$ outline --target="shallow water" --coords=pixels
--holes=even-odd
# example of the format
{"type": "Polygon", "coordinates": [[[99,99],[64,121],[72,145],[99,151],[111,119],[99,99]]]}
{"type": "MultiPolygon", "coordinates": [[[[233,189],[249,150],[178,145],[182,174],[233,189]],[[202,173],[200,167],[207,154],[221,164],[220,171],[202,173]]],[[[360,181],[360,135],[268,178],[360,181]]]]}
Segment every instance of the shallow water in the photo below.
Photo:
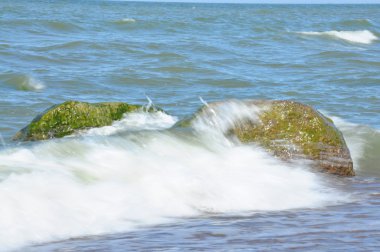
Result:
{"type": "MultiPolygon", "coordinates": [[[[303,250],[348,250],[375,251],[380,247],[380,217],[378,209],[380,202],[380,5],[257,5],[133,3],[113,1],[5,1],[0,1],[0,141],[3,146],[0,150],[0,250],[41,251],[80,251],[107,250],[122,251],[126,248],[144,250],[303,250]],[[306,162],[290,165],[273,159],[257,146],[240,146],[208,131],[200,124],[196,133],[165,131],[175,122],[193,112],[206,102],[230,99],[292,99],[312,105],[331,117],[343,133],[351,152],[357,176],[353,178],[338,178],[313,173],[306,162]],[[71,99],[93,102],[118,101],[147,104],[147,96],[169,114],[131,114],[112,126],[81,132],[79,136],[37,143],[18,144],[11,141],[11,137],[39,113],[51,105],[71,99]]],[[[224,118],[244,112],[244,107],[231,105],[230,110],[237,112],[224,118]]]]}

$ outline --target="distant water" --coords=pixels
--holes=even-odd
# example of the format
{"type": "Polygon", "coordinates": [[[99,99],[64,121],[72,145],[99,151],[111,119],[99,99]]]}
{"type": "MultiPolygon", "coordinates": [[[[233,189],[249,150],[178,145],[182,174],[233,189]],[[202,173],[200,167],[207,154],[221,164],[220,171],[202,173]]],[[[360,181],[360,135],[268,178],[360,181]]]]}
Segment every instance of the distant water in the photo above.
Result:
{"type": "MultiPolygon", "coordinates": [[[[135,3],[114,1],[15,1],[1,0],[0,8],[0,250],[33,251],[119,251],[134,250],[155,251],[212,250],[223,251],[274,250],[319,251],[324,250],[379,251],[380,244],[380,5],[272,5],[135,3]],[[256,146],[238,146],[199,122],[194,133],[166,131],[177,121],[193,112],[206,102],[231,99],[291,99],[310,104],[331,117],[343,133],[352,155],[357,176],[353,178],[340,178],[311,172],[307,162],[290,165],[278,161],[256,146]],[[111,126],[80,132],[77,136],[35,143],[16,144],[10,138],[39,113],[50,106],[71,99],[91,102],[120,101],[141,104],[152,102],[166,111],[149,114],[141,112],[131,114],[111,126]]],[[[219,121],[221,127],[235,116],[246,111],[239,103],[231,103],[219,121]]]]}

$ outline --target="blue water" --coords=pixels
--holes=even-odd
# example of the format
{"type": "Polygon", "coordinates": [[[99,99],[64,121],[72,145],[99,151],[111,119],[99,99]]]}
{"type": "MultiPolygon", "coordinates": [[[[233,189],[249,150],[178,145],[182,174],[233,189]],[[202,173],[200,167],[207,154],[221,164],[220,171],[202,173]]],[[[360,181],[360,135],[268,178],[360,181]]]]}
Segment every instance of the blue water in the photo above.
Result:
{"type": "MultiPolygon", "coordinates": [[[[332,248],[369,251],[378,249],[380,229],[378,209],[379,204],[380,100],[380,5],[265,5],[219,4],[139,3],[116,1],[15,1],[1,0],[0,6],[0,140],[4,146],[0,153],[0,204],[6,206],[0,212],[0,232],[15,233],[0,241],[5,249],[22,249],[27,245],[30,251],[103,250],[123,251],[127,248],[151,250],[264,250],[269,249],[328,250],[332,248]],[[199,97],[208,102],[230,99],[293,99],[313,106],[331,117],[342,131],[349,146],[358,176],[352,179],[333,179],[313,174],[301,174],[317,184],[317,189],[305,188],[305,195],[316,195],[326,187],[336,193],[350,196],[348,200],[319,201],[277,206],[271,192],[270,183],[256,188],[247,187],[252,195],[264,194],[275,207],[271,208],[258,199],[251,205],[232,210],[224,206],[236,204],[234,198],[215,201],[215,211],[206,211],[197,203],[183,199],[185,205],[198,209],[197,214],[184,211],[182,207],[172,212],[161,211],[161,206],[149,206],[160,217],[136,227],[124,226],[124,218],[140,222],[135,209],[129,216],[115,214],[115,209],[123,209],[125,201],[114,199],[102,206],[96,194],[116,195],[119,190],[141,191],[143,187],[130,188],[130,181],[118,189],[73,182],[70,175],[82,173],[117,187],[119,179],[111,171],[129,176],[132,168],[151,167],[143,172],[150,173],[154,163],[159,167],[173,167],[178,179],[203,177],[202,172],[187,175],[187,170],[204,165],[211,169],[226,164],[233,166],[242,159],[229,152],[222,154],[218,148],[195,163],[200,151],[180,137],[142,133],[101,138],[45,142],[19,146],[11,140],[13,135],[49,106],[69,100],[78,100],[90,102],[117,101],[146,104],[148,97],[172,116],[155,118],[158,129],[190,114],[202,105],[199,97]],[[102,211],[91,213],[96,207],[110,212],[110,220],[92,226],[91,220],[81,223],[82,215],[94,214],[94,219],[100,218],[102,211]],[[162,148],[169,151],[156,156],[155,138],[162,141],[162,148]],[[87,202],[85,206],[71,203],[68,190],[74,194],[75,202],[87,202]],[[176,219],[170,222],[157,220],[164,216],[176,219]],[[67,226],[55,234],[53,226],[67,226]],[[125,148],[126,153],[118,153],[118,147],[125,148]],[[46,181],[46,187],[34,186],[46,181]],[[174,169],[185,166],[181,173],[174,169]],[[56,192],[56,197],[44,191],[56,192]],[[108,154],[103,157],[99,149],[108,154]],[[187,152],[194,156],[188,159],[187,152]],[[74,228],[77,220],[80,227],[74,228]],[[34,204],[31,211],[28,204],[34,204]]],[[[168,197],[153,194],[156,189],[142,194],[147,199],[161,198],[176,201],[192,194],[185,193],[168,197]]],[[[240,178],[221,190],[233,194],[228,188],[236,188],[240,178]]],[[[214,188],[196,193],[212,192],[224,180],[220,177],[214,188]]],[[[165,174],[155,177],[164,188],[165,174]]],[[[266,167],[266,157],[253,158],[266,167]]],[[[249,202],[249,197],[236,194],[236,198],[249,202]]],[[[277,170],[270,175],[281,178],[277,170]]],[[[176,185],[173,189],[181,191],[183,187],[176,185]]],[[[292,188],[289,195],[300,189],[292,188]]]]}

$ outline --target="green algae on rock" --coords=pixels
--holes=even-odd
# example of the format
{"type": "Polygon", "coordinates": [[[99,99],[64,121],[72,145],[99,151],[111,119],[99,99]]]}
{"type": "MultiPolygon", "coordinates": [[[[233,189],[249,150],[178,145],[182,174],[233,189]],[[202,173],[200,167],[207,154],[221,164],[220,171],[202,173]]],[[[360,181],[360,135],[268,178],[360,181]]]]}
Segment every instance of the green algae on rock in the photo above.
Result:
{"type": "MultiPolygon", "coordinates": [[[[301,158],[312,160],[316,168],[322,171],[343,176],[354,176],[353,163],[348,149],[342,134],[334,125],[331,119],[326,117],[312,107],[297,102],[291,101],[246,100],[248,101],[235,101],[244,109],[248,109],[252,111],[250,116],[232,117],[232,122],[223,128],[224,134],[228,137],[239,139],[243,143],[256,143],[274,155],[284,160],[293,160],[301,158]]],[[[191,117],[177,123],[174,127],[188,127],[199,118],[207,119],[216,112],[220,113],[227,110],[218,110],[218,107],[222,106],[228,102],[216,102],[203,107],[199,110],[191,117]]],[[[219,115],[221,118],[225,115],[219,115]]]]}
{"type": "Polygon", "coordinates": [[[132,112],[144,108],[140,105],[133,105],[126,103],[118,102],[91,103],[75,101],[67,101],[61,104],[55,105],[45,111],[41,114],[34,118],[30,124],[18,132],[13,138],[15,140],[31,141],[38,140],[43,140],[53,138],[60,138],[72,134],[77,130],[111,125],[113,121],[122,119],[124,113],[132,112]]]}

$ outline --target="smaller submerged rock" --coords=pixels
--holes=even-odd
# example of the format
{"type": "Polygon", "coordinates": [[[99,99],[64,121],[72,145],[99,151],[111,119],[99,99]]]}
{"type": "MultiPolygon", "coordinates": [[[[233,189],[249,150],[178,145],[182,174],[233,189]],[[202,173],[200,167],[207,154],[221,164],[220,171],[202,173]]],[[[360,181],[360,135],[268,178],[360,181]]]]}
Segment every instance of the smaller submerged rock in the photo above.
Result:
{"type": "Polygon", "coordinates": [[[247,100],[245,101],[237,101],[215,102],[203,107],[199,110],[191,117],[177,123],[174,127],[185,128],[192,126],[192,124],[200,119],[202,122],[209,120],[212,127],[220,127],[214,130],[222,130],[224,135],[231,138],[236,138],[243,143],[257,143],[275,156],[284,160],[307,159],[314,161],[315,167],[319,170],[329,173],[344,176],[354,176],[353,164],[350,153],[342,134],[334,125],[332,120],[323,115],[315,109],[304,104],[292,101],[247,100]]]}
{"type": "Polygon", "coordinates": [[[91,103],[75,101],[67,101],[61,104],[55,105],[45,111],[41,114],[34,118],[30,124],[18,132],[13,138],[15,140],[29,141],[50,139],[53,138],[60,138],[72,134],[78,130],[97,127],[101,127],[111,125],[113,121],[122,119],[124,113],[133,112],[144,107],[140,105],[133,105],[126,103],[118,102],[91,103]]]}

